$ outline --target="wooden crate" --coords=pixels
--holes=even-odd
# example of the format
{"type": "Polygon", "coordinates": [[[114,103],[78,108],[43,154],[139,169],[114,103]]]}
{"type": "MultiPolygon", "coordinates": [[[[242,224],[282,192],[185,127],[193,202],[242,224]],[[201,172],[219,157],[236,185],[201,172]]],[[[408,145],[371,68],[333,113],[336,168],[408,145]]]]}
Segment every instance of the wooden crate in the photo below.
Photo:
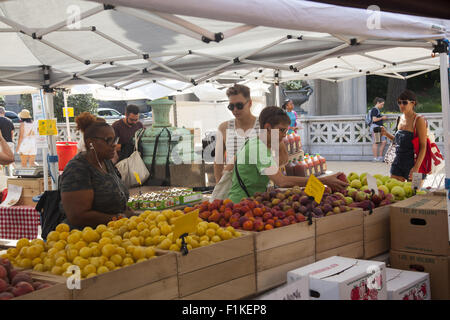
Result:
{"type": "MultiPolygon", "coordinates": [[[[7,183],[8,188],[10,184],[16,185],[22,187],[22,193],[21,197],[16,205],[17,206],[34,206],[37,204],[31,200],[32,198],[43,193],[44,191],[44,178],[8,178],[7,183]]],[[[49,185],[51,185],[51,178],[49,178],[49,185]]]]}
{"type": "Polygon", "coordinates": [[[275,229],[254,233],[256,257],[256,268],[257,292],[261,292],[280,285],[286,282],[286,273],[284,270],[294,263],[297,268],[315,261],[315,228],[314,221],[310,226],[308,222],[303,222],[275,229]]]}
{"type": "Polygon", "coordinates": [[[193,249],[185,257],[180,253],[176,253],[178,272],[179,298],[204,299],[221,299],[224,297],[217,295],[212,297],[210,292],[214,292],[214,288],[229,288],[228,291],[233,290],[233,298],[238,299],[256,293],[255,262],[254,243],[253,234],[244,233],[241,237],[219,242],[212,245],[193,249]],[[233,281],[238,282],[242,278],[247,280],[253,279],[253,285],[242,287],[238,286],[233,289],[227,284],[233,281]]]}
{"type": "MultiPolygon", "coordinates": [[[[363,244],[363,213],[362,209],[357,209],[349,212],[328,216],[321,218],[315,219],[316,224],[316,241],[315,245],[316,253],[316,261],[335,255],[336,252],[347,252],[347,246],[352,244],[356,247],[363,244]]],[[[363,248],[360,255],[352,258],[362,258],[363,254],[363,248]]]]}
{"type": "Polygon", "coordinates": [[[390,249],[390,205],[374,209],[371,214],[367,211],[364,212],[363,220],[364,222],[364,258],[367,259],[380,255],[389,251],[390,249]]]}
{"type": "Polygon", "coordinates": [[[334,256],[340,256],[350,258],[360,258],[362,257],[364,252],[364,248],[363,241],[358,241],[352,243],[329,250],[320,253],[316,253],[316,261],[318,261],[334,256]]]}
{"type": "Polygon", "coordinates": [[[172,299],[178,295],[176,276],[177,274],[176,255],[171,252],[157,252],[157,258],[138,263],[112,271],[87,279],[81,280],[81,289],[72,291],[74,300],[92,300],[115,299],[172,299]]]}
{"type": "Polygon", "coordinates": [[[56,276],[49,273],[30,271],[29,272],[33,280],[51,284],[51,287],[35,291],[25,295],[14,298],[13,300],[72,300],[72,291],[67,288],[66,281],[67,279],[61,276],[56,276]]]}

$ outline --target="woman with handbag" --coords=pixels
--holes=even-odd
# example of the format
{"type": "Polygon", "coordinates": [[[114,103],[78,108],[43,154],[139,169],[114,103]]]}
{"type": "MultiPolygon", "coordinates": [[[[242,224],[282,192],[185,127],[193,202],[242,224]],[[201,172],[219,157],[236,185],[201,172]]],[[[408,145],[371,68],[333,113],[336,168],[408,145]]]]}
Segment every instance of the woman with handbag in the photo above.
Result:
{"type": "MultiPolygon", "coordinates": [[[[270,179],[279,187],[305,186],[309,178],[303,177],[287,176],[283,175],[279,167],[272,154],[279,151],[279,146],[285,136],[291,121],[285,111],[278,107],[265,107],[259,116],[260,130],[258,137],[250,138],[236,156],[231,189],[228,196],[235,204],[244,198],[250,197],[257,192],[265,192],[270,179]],[[278,136],[278,141],[271,140],[278,136]]],[[[341,190],[346,188],[348,184],[338,179],[337,176],[342,173],[337,173],[331,176],[317,178],[334,190],[341,190]]]]}
{"type": "Polygon", "coordinates": [[[389,134],[383,126],[381,130],[382,134],[395,143],[395,157],[392,163],[390,172],[392,177],[400,181],[412,180],[413,173],[418,173],[427,174],[420,168],[424,160],[427,152],[427,127],[426,120],[421,116],[416,114],[414,110],[417,104],[417,100],[415,94],[409,90],[405,90],[398,98],[397,103],[402,114],[397,121],[397,130],[395,135],[389,134]],[[414,142],[417,146],[415,151],[414,142]]]}
{"type": "Polygon", "coordinates": [[[60,180],[61,203],[59,207],[66,217],[64,221],[72,228],[81,229],[87,226],[95,228],[98,224],[106,224],[110,221],[121,216],[130,216],[134,214],[127,204],[129,193],[127,188],[121,180],[117,170],[110,160],[114,157],[117,140],[113,128],[102,119],[87,113],[82,113],[75,120],[79,129],[84,133],[83,137],[87,151],[78,153],[66,166],[60,180]]]}

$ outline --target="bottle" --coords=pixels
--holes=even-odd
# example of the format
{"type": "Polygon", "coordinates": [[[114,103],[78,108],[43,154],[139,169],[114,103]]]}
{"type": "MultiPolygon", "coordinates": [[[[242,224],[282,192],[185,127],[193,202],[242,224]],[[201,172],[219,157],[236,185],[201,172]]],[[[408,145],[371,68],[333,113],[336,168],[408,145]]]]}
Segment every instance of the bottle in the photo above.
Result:
{"type": "Polygon", "coordinates": [[[289,176],[294,176],[294,166],[291,160],[289,160],[288,165],[287,163],[285,167],[286,171],[286,175],[289,176]]]}
{"type": "Polygon", "coordinates": [[[313,161],[315,174],[316,176],[320,176],[322,174],[320,164],[320,160],[318,156],[318,154],[316,154],[316,156],[312,159],[313,161]]]}
{"type": "Polygon", "coordinates": [[[308,167],[309,173],[309,175],[314,175],[315,171],[314,173],[314,165],[312,160],[310,156],[309,155],[308,153],[305,160],[308,167]]]}
{"type": "Polygon", "coordinates": [[[301,148],[301,140],[300,135],[299,135],[295,133],[295,137],[294,138],[296,151],[297,153],[300,152],[301,148]]]}
{"type": "Polygon", "coordinates": [[[327,168],[326,159],[319,154],[318,155],[320,160],[321,166],[321,170],[323,174],[325,174],[327,170],[327,168]]]}
{"type": "Polygon", "coordinates": [[[294,169],[294,172],[295,176],[303,177],[307,177],[307,166],[305,162],[304,161],[303,156],[301,159],[299,158],[300,161],[298,162],[297,163],[294,169]]]}
{"type": "Polygon", "coordinates": [[[294,144],[295,144],[294,138],[292,134],[291,133],[288,137],[289,144],[290,150],[290,154],[296,153],[295,152],[295,148],[294,144]]]}

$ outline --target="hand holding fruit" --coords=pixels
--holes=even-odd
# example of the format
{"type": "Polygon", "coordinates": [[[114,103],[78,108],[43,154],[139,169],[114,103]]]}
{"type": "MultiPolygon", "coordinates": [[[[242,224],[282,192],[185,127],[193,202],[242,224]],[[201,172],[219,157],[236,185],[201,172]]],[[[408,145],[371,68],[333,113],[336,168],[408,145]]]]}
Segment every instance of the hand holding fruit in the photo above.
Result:
{"type": "Polygon", "coordinates": [[[346,188],[348,186],[348,182],[345,181],[338,178],[339,176],[343,176],[345,179],[345,176],[341,171],[337,173],[329,176],[319,178],[323,184],[327,185],[328,186],[334,191],[339,191],[346,188]]]}
{"type": "Polygon", "coordinates": [[[418,173],[419,171],[419,167],[418,169],[415,165],[410,171],[408,180],[412,181],[413,177],[413,173],[418,173]]]}

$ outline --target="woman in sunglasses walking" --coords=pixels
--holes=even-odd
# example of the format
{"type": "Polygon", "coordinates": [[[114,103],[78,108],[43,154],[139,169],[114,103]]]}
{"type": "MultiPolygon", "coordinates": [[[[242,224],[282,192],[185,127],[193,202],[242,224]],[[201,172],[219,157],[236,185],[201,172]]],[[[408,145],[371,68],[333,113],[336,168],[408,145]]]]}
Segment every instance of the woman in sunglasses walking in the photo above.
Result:
{"type": "Polygon", "coordinates": [[[103,119],[94,116],[85,111],[75,119],[78,129],[82,131],[86,150],[77,154],[66,166],[60,180],[61,203],[59,208],[66,216],[65,222],[73,228],[81,229],[87,226],[95,228],[98,224],[106,224],[114,218],[122,214],[131,215],[131,211],[127,206],[129,194],[128,190],[121,180],[117,170],[111,161],[115,154],[115,148],[118,141],[113,128],[103,119]]]}
{"type": "Polygon", "coordinates": [[[384,127],[381,127],[382,134],[391,140],[396,144],[396,155],[390,170],[391,177],[401,181],[412,180],[413,173],[418,173],[426,154],[427,138],[427,127],[426,120],[421,116],[416,114],[415,109],[417,102],[415,94],[409,90],[405,90],[399,97],[397,103],[402,114],[397,120],[396,135],[389,134],[384,127]],[[414,137],[418,137],[419,143],[419,151],[415,160],[415,152],[413,142],[414,137]]]}

